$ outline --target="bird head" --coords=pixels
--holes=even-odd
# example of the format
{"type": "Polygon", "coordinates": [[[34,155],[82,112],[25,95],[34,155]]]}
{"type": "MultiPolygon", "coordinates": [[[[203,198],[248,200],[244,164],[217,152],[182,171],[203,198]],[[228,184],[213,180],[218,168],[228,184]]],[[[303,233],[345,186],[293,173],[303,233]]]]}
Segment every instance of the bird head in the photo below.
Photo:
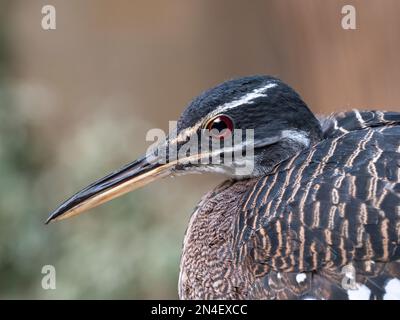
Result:
{"type": "Polygon", "coordinates": [[[321,140],[322,132],[319,122],[298,94],[291,88],[280,80],[269,76],[251,76],[225,82],[199,95],[185,109],[177,123],[176,129],[163,139],[156,146],[152,146],[142,157],[86,187],[61,204],[49,217],[46,222],[67,218],[81,213],[162,177],[197,172],[218,172],[235,179],[243,179],[267,174],[278,164],[321,140]]]}

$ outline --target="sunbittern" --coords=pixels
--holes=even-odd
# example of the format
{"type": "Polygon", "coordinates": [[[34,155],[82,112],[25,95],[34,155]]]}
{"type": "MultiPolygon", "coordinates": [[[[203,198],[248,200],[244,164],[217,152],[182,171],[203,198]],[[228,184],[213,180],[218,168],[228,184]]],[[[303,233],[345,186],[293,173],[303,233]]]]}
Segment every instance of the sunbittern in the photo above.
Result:
{"type": "Polygon", "coordinates": [[[176,137],[166,139],[164,146],[176,147],[179,152],[190,139],[203,137],[205,129],[214,129],[214,133],[206,138],[220,143],[215,153],[243,151],[248,141],[244,138],[230,149],[224,145],[224,139],[238,129],[254,129],[253,154],[237,160],[209,164],[201,161],[210,157],[209,151],[198,150],[194,155],[183,152],[184,156],[171,159],[170,153],[166,152],[166,162],[156,161],[160,154],[159,149],[88,186],[70,198],[51,214],[47,221],[58,220],[80,213],[161,177],[177,174],[205,171],[225,173],[231,178],[204,196],[192,215],[185,236],[180,268],[179,297],[185,299],[223,298],[237,299],[400,299],[400,113],[376,111],[353,111],[337,114],[318,120],[296,92],[278,79],[267,76],[252,76],[225,82],[205,92],[191,102],[178,121],[176,137]],[[245,175],[237,169],[244,163],[254,163],[254,168],[245,175]]]}

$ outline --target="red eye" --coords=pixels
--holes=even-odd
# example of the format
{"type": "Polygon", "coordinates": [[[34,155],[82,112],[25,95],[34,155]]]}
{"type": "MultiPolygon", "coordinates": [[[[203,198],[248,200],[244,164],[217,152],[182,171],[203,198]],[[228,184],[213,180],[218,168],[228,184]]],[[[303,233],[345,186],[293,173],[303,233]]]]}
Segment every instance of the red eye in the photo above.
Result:
{"type": "Polygon", "coordinates": [[[229,116],[223,115],[219,115],[212,119],[207,122],[206,127],[206,128],[214,138],[223,139],[230,136],[232,133],[234,126],[233,121],[229,116]]]}

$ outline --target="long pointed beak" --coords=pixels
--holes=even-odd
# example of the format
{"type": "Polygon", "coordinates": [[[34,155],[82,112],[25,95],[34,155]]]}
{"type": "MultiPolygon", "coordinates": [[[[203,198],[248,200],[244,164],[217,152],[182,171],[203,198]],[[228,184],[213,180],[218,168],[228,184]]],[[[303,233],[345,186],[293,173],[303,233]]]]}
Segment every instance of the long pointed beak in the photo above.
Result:
{"type": "Polygon", "coordinates": [[[62,220],[77,215],[108,201],[134,190],[162,177],[168,176],[171,173],[175,163],[169,163],[161,164],[154,161],[150,161],[148,155],[131,163],[91,184],[74,195],[61,204],[55,211],[53,211],[45,223],[47,224],[54,220],[62,220]]]}

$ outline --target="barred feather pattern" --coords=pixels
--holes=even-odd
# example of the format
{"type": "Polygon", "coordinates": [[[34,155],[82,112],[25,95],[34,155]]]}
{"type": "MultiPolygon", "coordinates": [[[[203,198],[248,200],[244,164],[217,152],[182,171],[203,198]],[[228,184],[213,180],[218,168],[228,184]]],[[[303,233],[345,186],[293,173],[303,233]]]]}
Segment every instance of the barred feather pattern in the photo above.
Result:
{"type": "Polygon", "coordinates": [[[350,112],[336,114],[321,121],[325,136],[322,141],[279,165],[269,175],[244,181],[227,181],[205,196],[192,215],[184,241],[179,286],[180,297],[186,299],[350,299],[364,298],[369,299],[400,298],[400,113],[392,112],[354,110],[350,112]],[[348,265],[355,269],[354,286],[350,289],[342,286],[348,265]]]}

